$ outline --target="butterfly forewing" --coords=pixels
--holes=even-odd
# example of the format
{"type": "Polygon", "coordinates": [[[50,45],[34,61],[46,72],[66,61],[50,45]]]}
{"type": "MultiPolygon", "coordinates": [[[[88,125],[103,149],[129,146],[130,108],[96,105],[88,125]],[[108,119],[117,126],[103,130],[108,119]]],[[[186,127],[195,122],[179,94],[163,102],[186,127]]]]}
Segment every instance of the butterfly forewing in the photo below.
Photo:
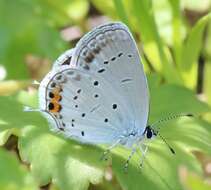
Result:
{"type": "Polygon", "coordinates": [[[127,107],[133,115],[133,121],[131,121],[133,126],[122,126],[126,128],[131,128],[135,127],[140,129],[141,135],[147,123],[149,107],[149,99],[147,83],[145,74],[140,59],[139,53],[134,40],[131,34],[128,29],[124,24],[120,23],[111,23],[99,27],[89,33],[82,38],[76,47],[75,55],[72,60],[72,65],[76,65],[77,68],[84,70],[92,74],[96,74],[101,76],[112,85],[124,100],[127,107]]]}

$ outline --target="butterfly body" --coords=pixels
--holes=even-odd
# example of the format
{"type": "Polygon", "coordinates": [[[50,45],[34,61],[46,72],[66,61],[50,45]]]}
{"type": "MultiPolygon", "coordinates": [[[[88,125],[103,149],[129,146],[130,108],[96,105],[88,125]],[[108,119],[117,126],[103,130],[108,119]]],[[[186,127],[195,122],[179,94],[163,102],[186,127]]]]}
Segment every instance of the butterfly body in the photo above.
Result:
{"type": "Polygon", "coordinates": [[[109,23],[96,28],[84,36],[78,43],[74,49],[69,50],[59,57],[55,62],[52,70],[46,76],[40,84],[39,95],[40,108],[51,123],[52,129],[63,134],[67,137],[71,138],[83,143],[96,144],[107,144],[111,145],[117,142],[127,147],[131,147],[144,139],[145,131],[147,123],[149,108],[149,100],[147,82],[136,44],[131,34],[126,26],[121,23],[109,23]]]}

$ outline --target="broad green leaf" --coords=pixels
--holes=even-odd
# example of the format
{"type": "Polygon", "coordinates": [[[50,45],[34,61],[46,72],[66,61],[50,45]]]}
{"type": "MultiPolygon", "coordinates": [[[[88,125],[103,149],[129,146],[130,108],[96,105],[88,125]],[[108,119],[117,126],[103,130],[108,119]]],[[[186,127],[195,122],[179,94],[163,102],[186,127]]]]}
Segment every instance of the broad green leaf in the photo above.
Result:
{"type": "MultiPolygon", "coordinates": [[[[102,182],[103,170],[105,163],[99,160],[103,150],[96,147],[86,145],[82,145],[58,135],[54,134],[49,131],[47,122],[37,113],[28,113],[22,112],[22,106],[18,103],[10,98],[6,97],[1,97],[0,102],[4,111],[0,115],[1,121],[7,122],[6,129],[14,127],[20,131],[18,145],[19,150],[22,160],[30,164],[31,172],[40,185],[44,185],[51,182],[62,190],[69,189],[87,189],[90,182],[95,184],[102,182]]],[[[200,173],[200,167],[194,156],[189,153],[193,150],[198,150],[206,153],[210,153],[211,138],[211,134],[209,130],[210,124],[199,120],[185,119],[170,122],[162,127],[161,133],[175,149],[177,153],[174,157],[163,142],[162,145],[157,138],[154,142],[149,143],[150,147],[144,167],[141,173],[138,164],[140,157],[136,154],[131,163],[128,176],[123,173],[123,169],[124,163],[127,158],[130,151],[123,148],[114,149],[113,161],[112,165],[114,173],[118,181],[124,189],[136,189],[143,187],[151,189],[156,186],[158,190],[168,188],[167,184],[181,188],[177,175],[177,169],[180,164],[184,164],[192,171],[200,173]],[[158,168],[157,162],[161,163],[158,168]]],[[[167,113],[179,113],[188,112],[200,114],[209,111],[209,107],[198,100],[191,91],[181,87],[170,85],[164,85],[160,87],[156,85],[151,88],[151,108],[150,121],[154,121],[160,118],[167,113]],[[179,96],[174,97],[175,94],[179,94],[179,96]]],[[[21,99],[19,96],[19,101],[28,95],[22,93],[21,99]]],[[[5,125],[1,124],[0,127],[5,129],[5,125]]]]}
{"type": "Polygon", "coordinates": [[[29,162],[31,166],[31,171],[36,180],[42,185],[48,184],[52,179],[52,183],[59,187],[62,190],[67,190],[71,189],[78,190],[83,190],[88,188],[89,183],[96,184],[102,181],[103,173],[102,162],[100,161],[100,157],[102,153],[102,150],[100,151],[96,148],[93,147],[72,142],[72,141],[55,135],[49,132],[48,127],[43,125],[41,126],[29,126],[25,127],[23,131],[22,136],[19,141],[19,148],[21,157],[25,162],[29,162]]]}
{"type": "Polygon", "coordinates": [[[38,186],[36,184],[34,180],[25,167],[21,166],[20,164],[13,154],[9,153],[4,150],[0,148],[0,177],[0,189],[3,190],[38,190],[38,186]]]}
{"type": "Polygon", "coordinates": [[[155,117],[156,119],[170,115],[172,115],[182,113],[191,113],[196,115],[197,118],[197,116],[207,112],[210,112],[211,110],[210,106],[203,102],[199,101],[194,93],[186,88],[175,85],[166,85],[168,84],[160,86],[151,89],[150,97],[151,95],[150,104],[150,121],[155,121],[155,117]]]}

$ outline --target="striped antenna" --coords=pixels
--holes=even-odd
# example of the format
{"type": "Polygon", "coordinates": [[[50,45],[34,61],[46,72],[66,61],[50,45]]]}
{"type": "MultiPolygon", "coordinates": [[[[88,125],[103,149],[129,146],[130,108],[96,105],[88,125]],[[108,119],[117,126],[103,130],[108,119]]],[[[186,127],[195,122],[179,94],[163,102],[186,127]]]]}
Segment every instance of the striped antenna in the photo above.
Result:
{"type": "Polygon", "coordinates": [[[170,115],[157,121],[150,125],[151,127],[155,126],[164,122],[168,122],[167,121],[179,118],[184,117],[192,117],[195,115],[188,113],[186,114],[180,114],[170,115]]]}
{"type": "Polygon", "coordinates": [[[159,130],[160,130],[159,126],[158,129],[155,129],[154,126],[161,124],[159,123],[167,122],[167,121],[183,117],[193,117],[193,114],[187,113],[189,114],[181,114],[171,115],[161,119],[155,122],[151,125],[149,125],[150,129],[152,130],[154,135],[156,136],[158,135],[167,146],[170,150],[173,153],[171,154],[175,154],[175,151],[174,150],[169,144],[164,137],[160,134],[159,130]]]}

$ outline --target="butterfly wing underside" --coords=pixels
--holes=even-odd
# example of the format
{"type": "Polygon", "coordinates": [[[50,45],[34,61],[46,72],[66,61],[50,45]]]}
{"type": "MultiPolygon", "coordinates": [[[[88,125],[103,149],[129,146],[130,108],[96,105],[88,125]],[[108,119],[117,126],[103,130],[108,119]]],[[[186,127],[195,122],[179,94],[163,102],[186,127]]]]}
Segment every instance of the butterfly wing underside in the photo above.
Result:
{"type": "MultiPolygon", "coordinates": [[[[149,108],[148,91],[146,77],[144,73],[142,64],[141,64],[137,47],[133,38],[126,26],[120,23],[110,23],[96,28],[84,36],[78,43],[74,49],[70,54],[71,59],[62,59],[65,64],[57,64],[58,66],[49,73],[41,83],[40,88],[40,106],[42,110],[46,110],[45,114],[51,120],[54,130],[62,132],[67,136],[82,142],[95,144],[99,143],[112,144],[122,136],[126,135],[137,129],[141,136],[143,132],[147,122],[149,108]]],[[[68,51],[66,56],[68,58],[68,51]]]]}

